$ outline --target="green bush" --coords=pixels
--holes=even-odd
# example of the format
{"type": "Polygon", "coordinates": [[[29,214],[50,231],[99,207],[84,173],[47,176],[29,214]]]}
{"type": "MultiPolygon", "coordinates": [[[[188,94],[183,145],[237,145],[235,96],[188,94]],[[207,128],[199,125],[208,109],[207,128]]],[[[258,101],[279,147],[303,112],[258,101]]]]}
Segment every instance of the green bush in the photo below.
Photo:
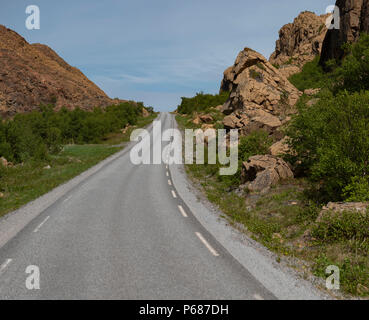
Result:
{"type": "MultiPolygon", "coordinates": [[[[108,133],[117,132],[129,124],[134,126],[137,122],[139,117],[142,113],[143,103],[126,102],[119,105],[108,106],[106,109],[96,108],[91,112],[85,111],[78,108],[72,111],[62,108],[59,112],[54,112],[53,105],[41,106],[39,111],[34,111],[30,113],[18,114],[12,119],[4,122],[0,120],[0,157],[2,156],[10,161],[21,162],[31,159],[45,159],[49,153],[54,154],[58,153],[61,149],[63,144],[74,143],[99,143],[108,133]]],[[[152,112],[152,108],[148,108],[148,112],[152,112]]]]}
{"type": "Polygon", "coordinates": [[[348,45],[345,46],[347,56],[343,61],[341,66],[335,70],[336,86],[336,90],[347,90],[351,92],[359,91],[364,90],[369,90],[369,34],[361,34],[358,42],[354,44],[348,45]]]}
{"type": "Polygon", "coordinates": [[[224,104],[228,100],[229,96],[229,92],[224,92],[217,95],[206,94],[202,93],[197,93],[195,97],[190,98],[182,97],[181,103],[178,107],[178,112],[182,114],[191,114],[194,112],[205,112],[212,108],[224,104]]]}
{"type": "Polygon", "coordinates": [[[273,141],[269,136],[267,132],[263,131],[256,131],[246,136],[241,136],[239,144],[239,161],[247,161],[250,156],[267,154],[270,146],[272,145],[273,141]]]}
{"type": "Polygon", "coordinates": [[[303,102],[298,105],[299,113],[292,120],[286,132],[290,139],[291,146],[297,154],[289,159],[293,163],[299,163],[298,168],[314,182],[319,182],[321,196],[328,201],[343,200],[343,190],[352,183],[353,177],[367,177],[369,173],[369,92],[351,94],[343,92],[334,97],[332,93],[326,92],[315,106],[307,107],[303,102]]]}
{"type": "Polygon", "coordinates": [[[349,185],[344,188],[343,191],[343,196],[346,202],[360,202],[369,201],[369,178],[367,177],[354,177],[349,185]]]}
{"type": "Polygon", "coordinates": [[[312,88],[322,88],[329,87],[333,80],[333,76],[329,73],[325,73],[323,69],[319,64],[319,57],[317,56],[313,61],[306,63],[303,67],[302,72],[293,75],[289,77],[289,81],[297,88],[301,91],[312,88]]]}
{"type": "Polygon", "coordinates": [[[346,240],[358,240],[359,242],[363,242],[369,240],[369,213],[363,213],[346,211],[341,213],[328,213],[324,215],[320,222],[317,223],[312,230],[312,236],[321,241],[327,243],[335,243],[340,242],[346,240]]]}

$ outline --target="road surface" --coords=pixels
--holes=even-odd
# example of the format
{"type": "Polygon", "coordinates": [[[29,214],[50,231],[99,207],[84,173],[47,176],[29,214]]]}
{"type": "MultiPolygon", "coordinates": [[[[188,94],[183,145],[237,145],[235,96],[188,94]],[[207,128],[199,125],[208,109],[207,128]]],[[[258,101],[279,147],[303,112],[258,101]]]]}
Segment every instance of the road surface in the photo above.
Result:
{"type": "MultiPolygon", "coordinates": [[[[172,182],[170,172],[165,165],[133,165],[130,160],[129,148],[117,158],[71,190],[42,212],[0,249],[0,299],[274,299],[275,297],[214,239],[197,220],[180,197],[172,182]],[[40,290],[28,290],[25,281],[33,273],[27,274],[26,270],[32,264],[40,269],[40,290]]],[[[173,116],[164,112],[160,117],[163,131],[173,126],[173,116]]]]}

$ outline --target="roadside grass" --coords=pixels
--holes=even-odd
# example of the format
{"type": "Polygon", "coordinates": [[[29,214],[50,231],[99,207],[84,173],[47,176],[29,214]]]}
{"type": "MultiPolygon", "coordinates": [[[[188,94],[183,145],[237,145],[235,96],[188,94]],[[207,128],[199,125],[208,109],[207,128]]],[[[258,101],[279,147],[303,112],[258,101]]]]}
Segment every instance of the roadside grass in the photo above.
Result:
{"type": "Polygon", "coordinates": [[[0,192],[4,195],[0,200],[0,217],[43,195],[63,183],[64,183],[117,152],[123,149],[123,143],[129,141],[131,132],[136,128],[146,126],[155,119],[157,115],[156,114],[149,117],[140,119],[137,126],[131,128],[125,133],[120,133],[112,134],[106,137],[102,144],[70,145],[64,146],[62,151],[57,155],[49,155],[46,160],[38,161],[33,160],[7,168],[0,166],[1,173],[0,186],[0,192]],[[45,168],[50,165],[50,169],[45,168]]]}
{"type": "MultiPolygon", "coordinates": [[[[324,221],[316,222],[321,208],[309,200],[306,195],[306,191],[309,187],[309,183],[303,179],[296,179],[285,181],[274,187],[266,194],[251,194],[242,188],[230,188],[226,179],[219,179],[217,165],[185,165],[186,171],[189,177],[205,196],[223,212],[228,222],[232,225],[277,254],[277,262],[281,262],[282,256],[286,262],[306,277],[313,274],[324,279],[328,277],[325,269],[332,264],[340,267],[340,277],[341,289],[343,293],[364,297],[369,297],[369,214],[361,218],[348,216],[345,220],[340,216],[336,218],[330,216],[324,221]],[[350,233],[345,232],[350,229],[350,233]]],[[[179,127],[183,129],[190,121],[190,117],[176,116],[179,127]]]]}

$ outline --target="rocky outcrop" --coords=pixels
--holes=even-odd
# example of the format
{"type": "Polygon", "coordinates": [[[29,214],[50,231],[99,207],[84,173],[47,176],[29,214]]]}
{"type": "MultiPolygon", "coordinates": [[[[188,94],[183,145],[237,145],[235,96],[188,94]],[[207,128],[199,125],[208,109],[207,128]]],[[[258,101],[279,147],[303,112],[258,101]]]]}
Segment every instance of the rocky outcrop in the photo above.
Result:
{"type": "Polygon", "coordinates": [[[280,72],[284,74],[287,77],[295,73],[299,72],[304,64],[312,60],[321,53],[322,44],[327,31],[326,22],[328,15],[323,15],[319,16],[312,12],[305,11],[301,13],[293,22],[285,25],[279,30],[279,38],[276,42],[276,48],[269,60],[273,65],[279,66],[280,72]]]}
{"type": "Polygon", "coordinates": [[[279,181],[294,177],[293,173],[290,168],[288,164],[283,160],[277,157],[269,155],[259,155],[250,157],[248,161],[243,163],[241,175],[241,181],[243,184],[248,183],[247,187],[251,192],[259,191],[263,192],[267,191],[270,187],[276,185],[279,181]]]}
{"type": "Polygon", "coordinates": [[[285,113],[289,106],[294,106],[298,100],[301,93],[262,55],[251,49],[245,48],[238,56],[234,65],[225,71],[220,91],[230,91],[230,98],[223,106],[223,112],[228,115],[237,110],[246,111],[263,109],[265,111],[275,115],[285,113]]]}
{"type": "Polygon", "coordinates": [[[50,48],[44,45],[38,44],[30,44],[17,33],[0,25],[0,114],[4,116],[11,116],[19,112],[27,112],[38,108],[40,104],[54,103],[58,109],[64,106],[69,108],[80,107],[86,110],[92,109],[94,107],[105,106],[119,102],[111,99],[79,70],[69,65],[50,48]]]}
{"type": "Polygon", "coordinates": [[[369,32],[369,0],[337,0],[335,5],[339,8],[340,20],[340,25],[339,29],[332,29],[328,31],[324,40],[323,45],[320,62],[323,66],[328,61],[332,59],[341,60],[345,54],[341,46],[345,43],[352,43],[357,41],[361,32],[369,32]]]}

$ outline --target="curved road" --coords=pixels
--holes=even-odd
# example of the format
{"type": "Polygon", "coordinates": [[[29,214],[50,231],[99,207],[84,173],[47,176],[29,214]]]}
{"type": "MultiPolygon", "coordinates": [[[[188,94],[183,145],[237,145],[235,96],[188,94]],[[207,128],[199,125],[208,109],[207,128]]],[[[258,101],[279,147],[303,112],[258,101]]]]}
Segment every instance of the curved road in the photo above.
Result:
{"type": "MultiPolygon", "coordinates": [[[[122,155],[102,168],[42,212],[0,249],[0,299],[275,299],[273,295],[224,249],[199,223],[179,196],[172,183],[170,174],[165,165],[133,165],[130,160],[129,151],[130,146],[122,155]],[[37,265],[40,270],[40,290],[27,290],[25,283],[27,276],[25,272],[28,265],[37,265]]],[[[173,115],[164,113],[160,115],[163,131],[173,125],[173,115]]]]}

